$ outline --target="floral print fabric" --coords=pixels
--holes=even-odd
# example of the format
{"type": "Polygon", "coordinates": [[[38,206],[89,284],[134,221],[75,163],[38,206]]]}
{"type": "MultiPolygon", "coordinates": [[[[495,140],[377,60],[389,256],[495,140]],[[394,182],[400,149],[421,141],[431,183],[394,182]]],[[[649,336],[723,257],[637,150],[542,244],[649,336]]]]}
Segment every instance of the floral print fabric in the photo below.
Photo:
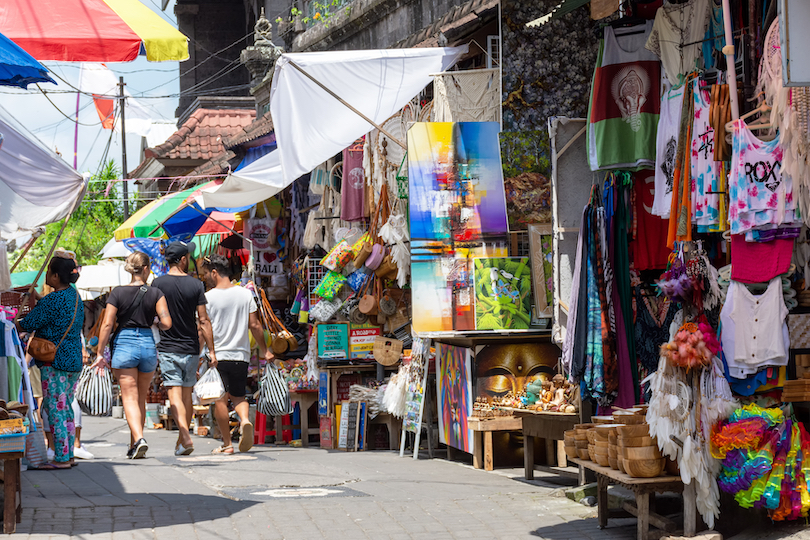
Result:
{"type": "Polygon", "coordinates": [[[49,424],[54,437],[54,446],[55,462],[64,463],[73,458],[73,451],[75,439],[75,430],[74,415],[72,405],[80,373],[60,370],[49,366],[42,366],[41,371],[43,398],[43,411],[47,415],[49,424]]]}
{"type": "Polygon", "coordinates": [[[706,230],[719,224],[721,215],[721,202],[719,185],[718,164],[714,160],[714,129],[709,121],[709,109],[708,92],[700,88],[698,84],[694,84],[693,96],[694,100],[694,110],[691,146],[691,166],[693,223],[706,230]]]}

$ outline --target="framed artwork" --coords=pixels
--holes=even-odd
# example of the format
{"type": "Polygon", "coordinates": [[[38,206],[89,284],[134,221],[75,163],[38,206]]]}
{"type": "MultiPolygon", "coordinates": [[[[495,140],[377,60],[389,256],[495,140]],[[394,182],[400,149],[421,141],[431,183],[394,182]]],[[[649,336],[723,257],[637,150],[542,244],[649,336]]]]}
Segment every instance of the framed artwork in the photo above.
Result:
{"type": "Polygon", "coordinates": [[[437,384],[439,431],[440,442],[468,453],[473,453],[473,433],[469,426],[468,421],[472,413],[472,380],[471,363],[472,351],[466,348],[437,343],[436,348],[437,370],[437,384]]]}
{"type": "Polygon", "coordinates": [[[551,223],[545,224],[533,224],[528,226],[529,236],[529,244],[531,256],[532,278],[534,293],[535,317],[540,318],[551,318],[553,305],[552,230],[551,223]]]}
{"type": "Polygon", "coordinates": [[[529,257],[498,257],[494,258],[474,258],[475,302],[475,310],[476,330],[502,330],[529,329],[531,324],[533,298],[531,294],[532,287],[531,272],[532,270],[529,257]]]}

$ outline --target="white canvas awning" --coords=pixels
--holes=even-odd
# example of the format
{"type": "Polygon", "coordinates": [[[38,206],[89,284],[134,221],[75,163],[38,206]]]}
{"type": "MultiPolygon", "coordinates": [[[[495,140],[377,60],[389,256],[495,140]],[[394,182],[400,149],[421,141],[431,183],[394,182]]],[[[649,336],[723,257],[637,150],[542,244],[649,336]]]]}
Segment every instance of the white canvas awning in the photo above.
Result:
{"type": "Polygon", "coordinates": [[[464,47],[312,52],[283,54],[276,63],[271,89],[270,106],[278,149],[231,175],[217,190],[203,194],[204,206],[235,207],[255,203],[279,192],[298,178],[351,145],[375,127],[300,71],[298,67],[375,123],[381,124],[401,109],[432,81],[432,75],[448,70],[469,48],[464,47]]]}
{"type": "Polygon", "coordinates": [[[96,298],[118,286],[125,285],[131,282],[132,276],[124,269],[125,263],[119,260],[108,259],[99,261],[97,265],[90,265],[81,267],[80,276],[76,283],[76,287],[83,301],[84,300],[91,300],[96,298]]]}
{"type": "Polygon", "coordinates": [[[0,105],[0,133],[4,137],[0,150],[0,236],[9,239],[62,219],[70,212],[74,204],[84,193],[86,183],[83,177],[58,156],[39,141],[0,105]]]}

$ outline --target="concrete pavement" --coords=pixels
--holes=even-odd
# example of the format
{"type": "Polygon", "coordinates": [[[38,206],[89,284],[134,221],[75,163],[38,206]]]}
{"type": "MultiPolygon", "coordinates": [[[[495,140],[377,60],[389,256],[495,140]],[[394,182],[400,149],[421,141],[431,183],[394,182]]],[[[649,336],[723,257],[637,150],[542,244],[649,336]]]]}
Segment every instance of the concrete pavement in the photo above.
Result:
{"type": "Polygon", "coordinates": [[[162,430],[146,432],[150,448],[146,459],[135,461],[124,459],[129,434],[123,421],[106,418],[85,418],[85,444],[97,457],[67,471],[23,471],[23,520],[14,536],[31,540],[75,538],[80,539],[241,539],[349,539],[540,538],[557,540],[624,539],[635,538],[635,520],[615,520],[607,530],[598,530],[595,510],[564,498],[557,476],[538,474],[536,482],[523,481],[521,469],[489,473],[446,460],[401,458],[395,452],[346,452],[271,446],[256,447],[249,453],[223,456],[209,454],[219,443],[211,439],[195,438],[196,453],[180,459],[172,455],[176,434],[162,430]]]}

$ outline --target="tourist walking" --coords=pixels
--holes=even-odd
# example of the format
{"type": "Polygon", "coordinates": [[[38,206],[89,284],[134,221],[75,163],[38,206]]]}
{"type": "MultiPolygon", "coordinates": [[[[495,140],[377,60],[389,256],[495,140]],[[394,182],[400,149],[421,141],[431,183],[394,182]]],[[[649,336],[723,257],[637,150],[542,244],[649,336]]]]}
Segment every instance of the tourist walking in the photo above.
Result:
{"type": "Polygon", "coordinates": [[[114,288],[107,299],[107,305],[100,331],[95,367],[108,367],[103,352],[109,342],[112,352],[111,361],[114,374],[121,388],[122,402],[131,434],[130,445],[126,456],[131,459],[143,459],[149,447],[143,433],[147,395],[157,367],[157,352],[152,329],[156,316],[160,330],[170,330],[172,323],[166,300],[160,289],[146,285],[151,270],[150,258],[143,252],[135,252],[127,256],[125,270],[132,275],[130,284],[114,288]],[[117,329],[111,338],[114,325],[117,329]]]}
{"type": "Polygon", "coordinates": [[[245,398],[250,352],[249,329],[258,345],[260,355],[267,361],[272,361],[274,357],[266,345],[264,331],[257,315],[257,307],[252,293],[243,287],[231,283],[230,267],[226,258],[220,255],[213,255],[202,260],[203,276],[210,289],[206,294],[208,310],[213,330],[214,343],[217,353],[217,361],[211,363],[218,369],[227,393],[215,403],[215,416],[222,438],[222,445],[213,452],[230,454],[234,452],[230,435],[228,401],[232,404],[240,419],[240,430],[239,451],[246,452],[252,447],[254,440],[254,427],[249,418],[249,405],[245,398]]]}
{"type": "Polygon", "coordinates": [[[25,332],[35,332],[36,337],[50,341],[56,348],[53,361],[49,363],[44,362],[28,347],[41,372],[42,394],[42,410],[48,419],[49,428],[53,436],[54,461],[39,468],[56,469],[70,469],[73,458],[75,432],[74,415],[71,405],[82,366],[82,352],[81,331],[84,319],[84,309],[77,290],[71,285],[77,281],[79,276],[77,264],[73,259],[55,255],[50,261],[45,276],[45,282],[53,291],[40,299],[30,313],[18,323],[19,329],[25,332]]]}
{"type": "Polygon", "coordinates": [[[205,288],[202,282],[187,274],[190,258],[195,247],[193,243],[174,241],[166,247],[165,256],[170,268],[169,273],[153,280],[153,286],[158,288],[164,293],[172,320],[172,328],[162,332],[158,350],[159,362],[164,386],[168,391],[171,411],[179,432],[175,450],[175,455],[188,455],[194,450],[189,430],[193,414],[192,395],[193,387],[196,382],[200,356],[200,345],[198,329],[209,349],[212,363],[216,364],[216,356],[211,327],[206,308],[205,288]]]}

